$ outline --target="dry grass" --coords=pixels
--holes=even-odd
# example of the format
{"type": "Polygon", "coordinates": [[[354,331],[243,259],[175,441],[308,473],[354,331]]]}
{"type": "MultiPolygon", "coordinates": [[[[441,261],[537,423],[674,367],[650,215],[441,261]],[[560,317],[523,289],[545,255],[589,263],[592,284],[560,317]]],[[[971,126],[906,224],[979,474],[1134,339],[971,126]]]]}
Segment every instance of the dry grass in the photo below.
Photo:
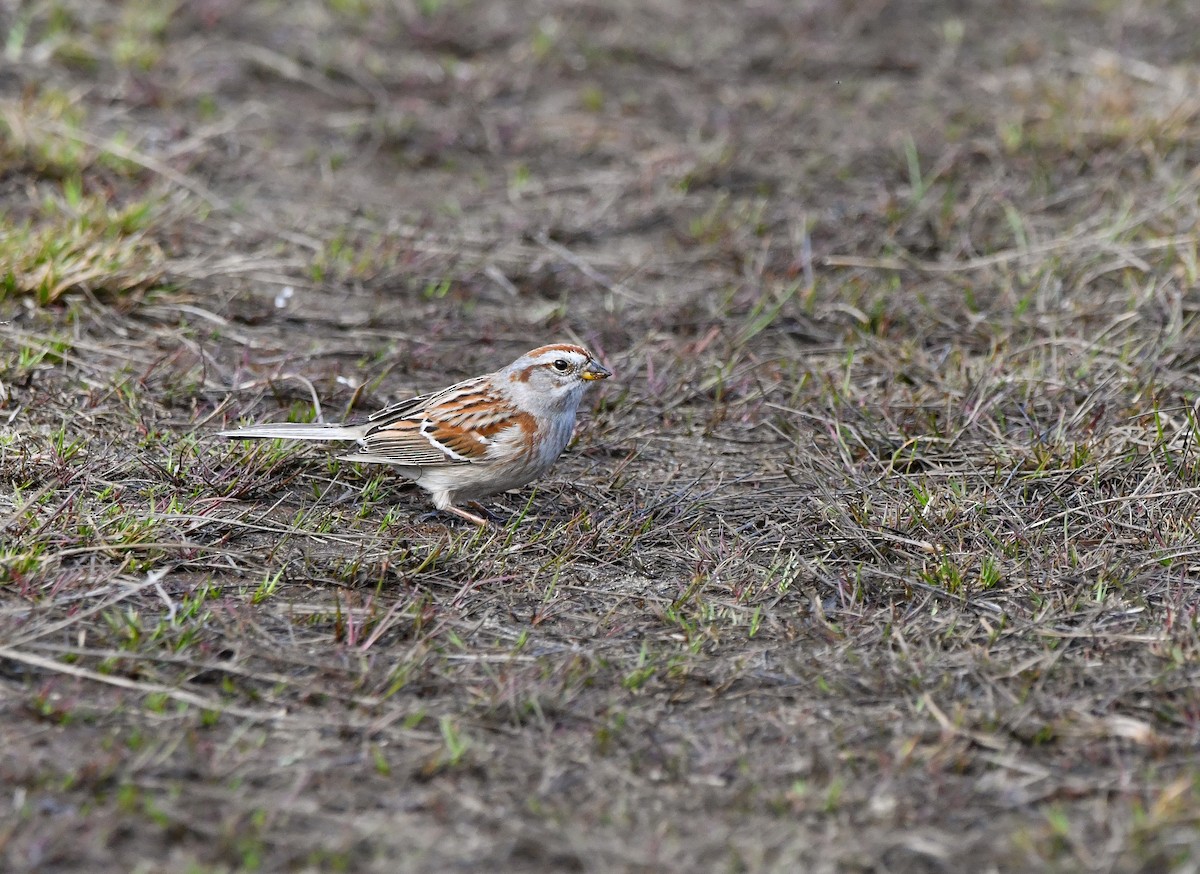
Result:
{"type": "Polygon", "coordinates": [[[0,759],[0,867],[7,871],[266,870],[1195,871],[1200,863],[1198,562],[1198,94],[1195,13],[1181,4],[959,4],[729,4],[359,3],[319,4],[26,3],[4,8],[0,164],[0,759]],[[483,531],[423,515],[427,500],[384,472],[285,444],[221,443],[212,434],[242,417],[357,416],[393,399],[494,367],[541,341],[581,339],[618,373],[592,397],[576,442],[547,481],[492,502],[504,522],[483,531]]]}

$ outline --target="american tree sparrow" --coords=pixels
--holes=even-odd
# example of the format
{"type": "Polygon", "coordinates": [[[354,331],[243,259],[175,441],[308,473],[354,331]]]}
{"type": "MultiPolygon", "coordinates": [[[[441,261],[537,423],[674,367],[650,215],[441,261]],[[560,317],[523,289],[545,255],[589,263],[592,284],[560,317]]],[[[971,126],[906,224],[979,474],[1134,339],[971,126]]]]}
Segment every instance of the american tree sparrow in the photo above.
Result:
{"type": "Polygon", "coordinates": [[[498,371],[460,382],[442,390],[394,403],[357,425],[281,423],[256,425],[219,432],[227,438],[276,438],[317,441],[355,441],[359,450],[340,457],[346,461],[394,464],[399,472],[430,493],[435,507],[482,526],[486,520],[454,505],[457,500],[470,500],[525,485],[549,470],[572,437],[577,410],[587,382],[608,378],[612,373],[584,348],[566,343],[535,348],[498,371]]]}

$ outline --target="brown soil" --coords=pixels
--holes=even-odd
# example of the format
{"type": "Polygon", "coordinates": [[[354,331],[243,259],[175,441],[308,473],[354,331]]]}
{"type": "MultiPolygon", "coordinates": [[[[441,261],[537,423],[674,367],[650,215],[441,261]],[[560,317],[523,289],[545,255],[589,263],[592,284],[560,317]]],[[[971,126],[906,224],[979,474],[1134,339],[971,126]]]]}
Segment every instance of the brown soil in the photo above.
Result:
{"type": "Polygon", "coordinates": [[[0,867],[5,871],[1193,871],[1200,862],[1197,411],[1200,7],[1184,2],[838,2],[346,0],[253,3],[60,0],[0,5],[0,519],[0,867]],[[495,368],[541,342],[584,342],[617,373],[589,395],[576,440],[546,480],[486,502],[499,521],[484,531],[428,512],[428,499],[381,468],[340,463],[322,448],[220,441],[215,432],[244,420],[360,417],[395,399],[495,368]]]}

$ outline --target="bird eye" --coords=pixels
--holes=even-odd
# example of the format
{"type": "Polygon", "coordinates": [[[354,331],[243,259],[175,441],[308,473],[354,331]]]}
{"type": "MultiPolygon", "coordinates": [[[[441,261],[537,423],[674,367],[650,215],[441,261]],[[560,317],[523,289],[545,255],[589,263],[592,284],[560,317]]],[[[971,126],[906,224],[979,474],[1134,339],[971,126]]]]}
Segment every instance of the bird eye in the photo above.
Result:
{"type": "Polygon", "coordinates": [[[552,364],[555,370],[561,373],[570,370],[570,365],[565,359],[557,359],[552,364]]]}

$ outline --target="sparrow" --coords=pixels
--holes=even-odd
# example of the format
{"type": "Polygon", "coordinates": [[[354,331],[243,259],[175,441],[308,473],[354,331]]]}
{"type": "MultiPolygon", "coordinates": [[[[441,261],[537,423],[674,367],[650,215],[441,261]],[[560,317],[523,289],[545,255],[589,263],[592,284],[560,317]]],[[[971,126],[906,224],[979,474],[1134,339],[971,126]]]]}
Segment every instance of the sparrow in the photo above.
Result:
{"type": "Polygon", "coordinates": [[[587,384],[613,375],[585,347],[569,344],[553,344],[535,348],[499,370],[390,405],[357,424],[264,423],[220,432],[220,436],[233,439],[277,438],[306,441],[341,441],[357,443],[355,451],[339,457],[345,461],[388,464],[429,493],[435,508],[484,527],[486,519],[455,505],[526,485],[546,472],[558,458],[573,435],[577,411],[587,384]]]}

